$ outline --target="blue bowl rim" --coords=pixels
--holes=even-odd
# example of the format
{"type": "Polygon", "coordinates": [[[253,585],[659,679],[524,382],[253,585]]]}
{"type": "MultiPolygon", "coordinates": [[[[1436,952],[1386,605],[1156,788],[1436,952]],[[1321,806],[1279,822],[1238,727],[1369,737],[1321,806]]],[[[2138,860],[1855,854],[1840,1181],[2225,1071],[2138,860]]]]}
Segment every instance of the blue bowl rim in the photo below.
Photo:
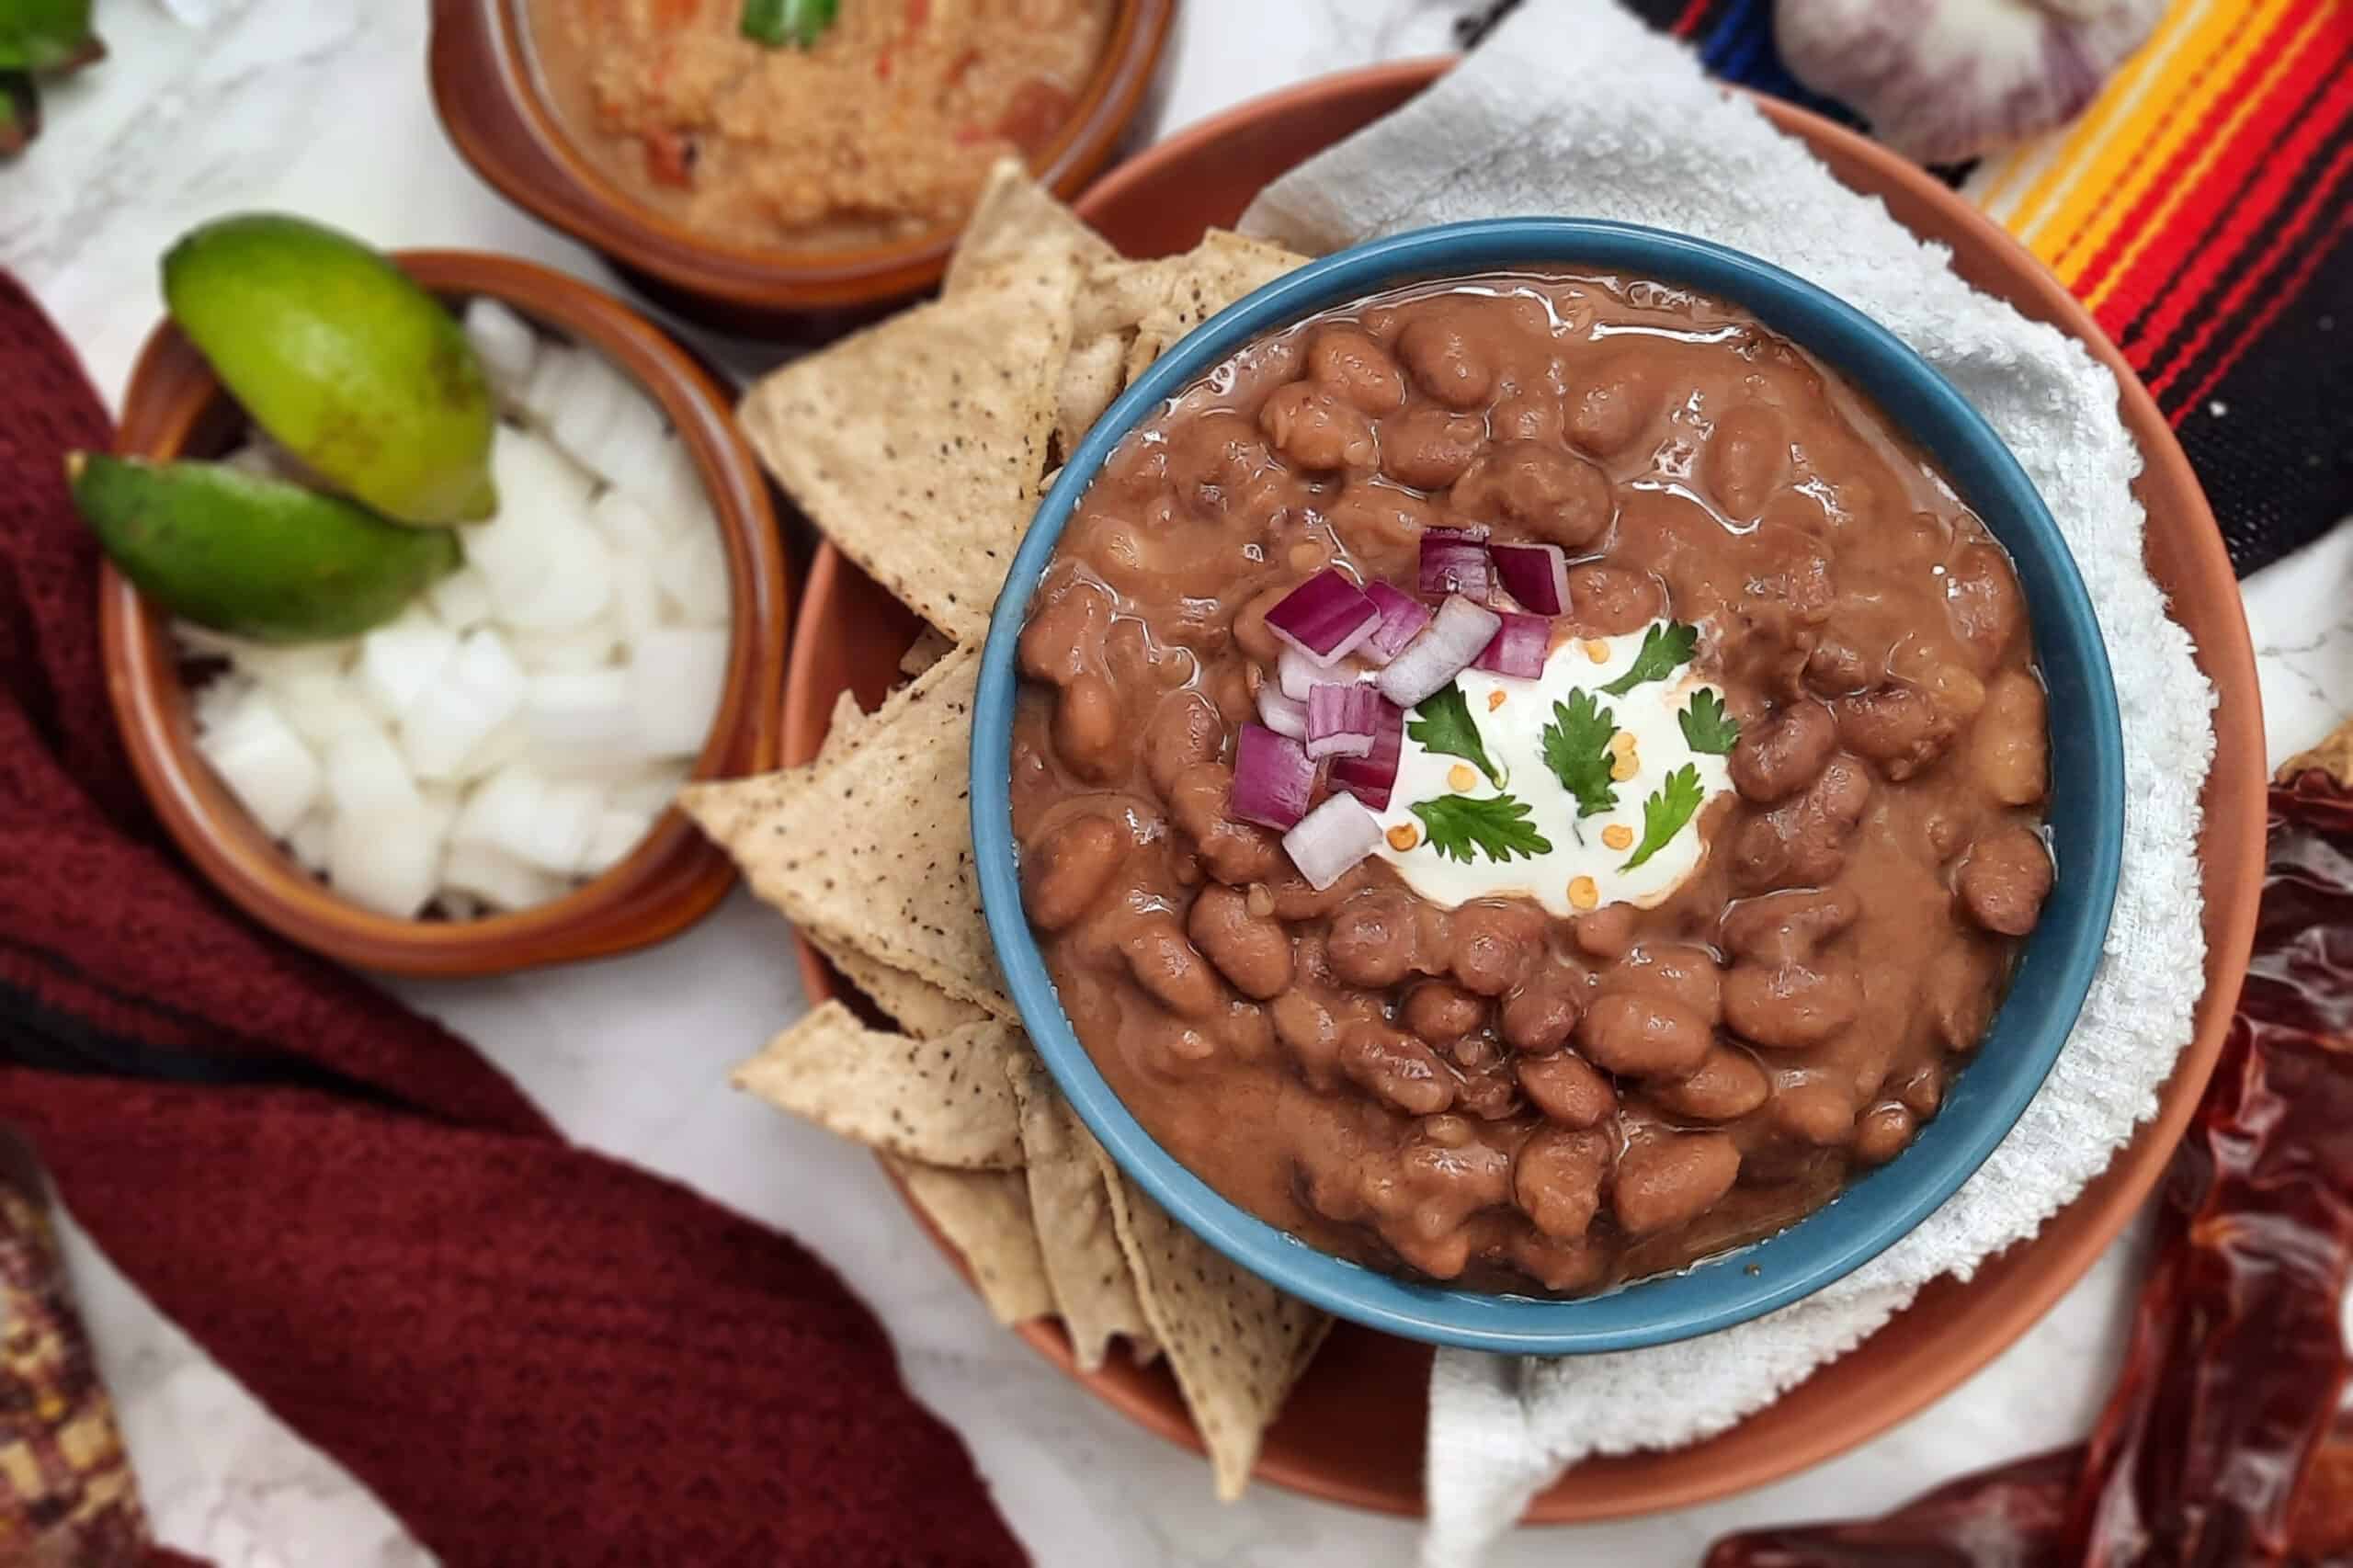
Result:
{"type": "MultiPolygon", "coordinates": [[[[1483,1351],[1555,1356],[1632,1349],[1711,1334],[1790,1304],[1854,1271],[1899,1241],[1959,1189],[2007,1134],[2044,1081],[2074,1026],[2100,960],[2120,869],[2124,809],[2121,720],[2097,618],[2064,537],[2016,457],[1958,388],[1881,324],[1815,284],[1741,251],[1673,232],[1605,220],[1529,216],[1443,224],[1366,242],[1311,262],[1225,307],[1163,354],[1091,426],[1035,511],[993,610],[973,712],[970,806],[984,916],[1013,999],[1057,1085],[1118,1165],[1187,1228],[1251,1275],[1349,1322],[1413,1340],[1483,1351]],[[1403,1279],[1322,1252],[1234,1205],[1163,1149],[1112,1091],[1070,1025],[1025,917],[1010,822],[1010,750],[1017,641],[1029,600],[1080,495],[1130,430],[1235,348],[1323,310],[1413,281],[1510,271],[1517,267],[1623,270],[1686,285],[1736,302],[1885,402],[1896,396],[1915,405],[1898,423],[1952,469],[1964,452],[1978,477],[1957,489],[2015,555],[2022,535],[2043,555],[2061,615],[2036,611],[2037,663],[2082,678],[2092,713],[2085,747],[2096,834],[2063,846],[2063,870],[2086,891],[2086,913],[2040,981],[2046,1006],[2011,1073],[1955,1136],[1949,1110],[1904,1154],[1775,1235],[1677,1272],[1570,1301],[1477,1292],[1403,1279]],[[1702,1277],[1733,1280],[1690,1303],[1657,1305],[1655,1288],[1702,1277]],[[1750,1265],[1768,1248],[1810,1252],[1768,1281],[1750,1265]],[[1868,1185],[1879,1199],[1868,1206],[1847,1201],[1868,1185]]],[[[2029,950],[2049,950],[2040,927],[2029,950]]]]}

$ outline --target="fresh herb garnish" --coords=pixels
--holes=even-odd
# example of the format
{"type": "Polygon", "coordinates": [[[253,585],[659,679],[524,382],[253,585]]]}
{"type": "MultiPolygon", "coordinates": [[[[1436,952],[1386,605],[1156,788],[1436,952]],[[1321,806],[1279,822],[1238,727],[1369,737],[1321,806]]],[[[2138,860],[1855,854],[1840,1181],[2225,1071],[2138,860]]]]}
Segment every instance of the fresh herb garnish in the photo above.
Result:
{"type": "Polygon", "coordinates": [[[1528,820],[1529,806],[1509,794],[1481,798],[1449,794],[1413,804],[1409,810],[1425,824],[1428,846],[1439,854],[1467,864],[1472,860],[1472,849],[1474,846],[1494,862],[1550,853],[1552,846],[1528,820]]]}
{"type": "Polygon", "coordinates": [[[1581,688],[1573,688],[1565,702],[1554,705],[1552,722],[1540,733],[1541,753],[1545,764],[1577,801],[1579,819],[1609,811],[1618,804],[1610,774],[1614,759],[1608,744],[1617,731],[1611,710],[1599,707],[1595,698],[1581,688]]]}
{"type": "Polygon", "coordinates": [[[739,17],[739,32],[745,38],[770,47],[789,45],[807,50],[837,20],[838,0],[744,0],[739,17]]]}
{"type": "Polygon", "coordinates": [[[1694,752],[1718,756],[1728,755],[1738,738],[1738,725],[1729,715],[1720,696],[1713,689],[1703,687],[1696,692],[1689,706],[1677,716],[1684,738],[1694,752]]]}
{"type": "Polygon", "coordinates": [[[1430,752],[1457,756],[1473,764],[1500,790],[1506,780],[1485,750],[1464,694],[1458,683],[1451,684],[1418,705],[1405,733],[1430,752]]]}
{"type": "Polygon", "coordinates": [[[1616,680],[1599,687],[1604,694],[1621,697],[1638,685],[1664,679],[1693,657],[1697,642],[1697,628],[1689,623],[1672,622],[1652,626],[1647,633],[1631,667],[1616,680]]]}
{"type": "Polygon", "coordinates": [[[1667,845],[1691,818],[1702,801],[1703,792],[1695,766],[1688,764],[1669,774],[1662,787],[1643,801],[1644,834],[1631,857],[1620,868],[1621,872],[1637,869],[1667,845]]]}

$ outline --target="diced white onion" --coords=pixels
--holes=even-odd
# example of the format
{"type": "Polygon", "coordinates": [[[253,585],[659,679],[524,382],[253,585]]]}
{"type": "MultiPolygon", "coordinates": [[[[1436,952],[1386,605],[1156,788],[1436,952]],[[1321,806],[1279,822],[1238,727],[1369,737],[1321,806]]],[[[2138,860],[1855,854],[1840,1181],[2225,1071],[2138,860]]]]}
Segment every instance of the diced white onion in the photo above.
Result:
{"type": "Polygon", "coordinates": [[[409,806],[361,811],[339,811],[331,828],[327,871],[329,884],[338,895],[383,915],[412,919],[426,906],[438,881],[444,841],[431,812],[419,801],[409,806]]]}
{"type": "Polygon", "coordinates": [[[413,607],[395,620],[369,632],[360,641],[359,677],[364,690],[378,709],[396,720],[404,719],[419,697],[440,679],[442,669],[458,652],[458,635],[419,607],[413,607]]]}
{"type": "Polygon", "coordinates": [[[635,646],[629,670],[631,703],[636,715],[638,740],[644,755],[654,756],[690,756],[700,750],[716,716],[725,683],[730,638],[726,630],[664,629],[648,635],[635,646]]]}
{"type": "Polygon", "coordinates": [[[288,833],[318,799],[324,770],[306,744],[285,720],[267,693],[250,688],[198,736],[198,750],[265,832],[276,838],[288,833]]]}
{"type": "Polygon", "coordinates": [[[690,627],[722,626],[728,620],[731,608],[730,574],[723,547],[714,529],[699,531],[676,541],[653,559],[654,574],[678,619],[690,627]]]}
{"type": "Polygon", "coordinates": [[[653,818],[648,813],[609,809],[600,812],[582,869],[589,875],[600,875],[625,858],[651,829],[653,818]]]}
{"type": "Polygon", "coordinates": [[[341,736],[327,749],[324,759],[324,775],[327,796],[340,818],[421,809],[423,803],[404,757],[383,731],[370,729],[341,736]]]}
{"type": "Polygon", "coordinates": [[[540,340],[534,329],[510,308],[487,296],[476,296],[468,305],[463,317],[463,327],[494,389],[504,397],[514,400],[529,385],[540,348],[540,340]]]}
{"type": "Polygon", "coordinates": [[[436,582],[426,592],[426,603],[438,621],[452,631],[463,632],[490,620],[494,608],[488,581],[477,567],[467,565],[436,582]]]}
{"type": "Polygon", "coordinates": [[[473,898],[493,910],[517,911],[551,901],[563,892],[563,880],[525,864],[486,845],[453,841],[447,853],[442,869],[442,887],[473,898]]]}
{"type": "Polygon", "coordinates": [[[462,777],[466,763],[490,734],[517,712],[525,699],[529,680],[495,631],[484,627],[470,634],[430,689],[420,698],[401,728],[409,764],[418,778],[453,781],[462,777]]]}
{"type": "Polygon", "coordinates": [[[531,676],[525,704],[526,725],[533,741],[566,751],[630,755],[636,724],[629,672],[619,667],[578,672],[558,671],[531,676]]]}

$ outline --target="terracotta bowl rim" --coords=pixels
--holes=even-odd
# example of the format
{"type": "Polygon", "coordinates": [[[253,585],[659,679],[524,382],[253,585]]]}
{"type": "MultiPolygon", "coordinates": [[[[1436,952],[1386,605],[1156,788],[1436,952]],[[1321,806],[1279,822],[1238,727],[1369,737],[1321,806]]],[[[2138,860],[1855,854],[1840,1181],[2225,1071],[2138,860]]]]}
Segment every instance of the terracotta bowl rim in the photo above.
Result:
{"type": "MultiPolygon", "coordinates": [[[[508,200],[631,270],[719,307],[748,312],[797,312],[855,306],[910,294],[938,281],[961,224],[874,246],[815,249],[741,245],[707,238],[630,198],[580,152],[538,81],[529,37],[528,0],[434,0],[428,51],[429,82],[438,115],[461,157],[508,200]]],[[[1056,195],[1072,198],[1106,165],[1139,110],[1165,54],[1177,0],[1117,0],[1111,33],[1074,112],[1033,165],[1056,195]]]]}
{"type": "MultiPolygon", "coordinates": [[[[182,852],[232,902],[277,933],[335,960],[382,972],[411,975],[484,974],[629,950],[673,936],[709,912],[734,881],[733,864],[673,806],[619,865],[543,905],[463,922],[392,918],[344,902],[265,836],[194,750],[185,687],[165,615],[108,564],[101,566],[98,605],[108,690],[123,743],[152,806],[182,852]]],[[[720,711],[692,771],[695,778],[726,777],[774,767],[781,731],[778,701],[790,616],[788,570],[765,475],[733,423],[733,395],[647,318],[602,290],[535,263],[491,253],[416,249],[392,253],[394,262],[441,295],[496,298],[539,326],[604,352],[653,397],[689,445],[729,554],[733,640],[720,711]]],[[[166,318],[154,328],[135,364],[124,398],[117,453],[160,460],[182,455],[230,399],[188,342],[166,318]]]]}
{"type": "MultiPolygon", "coordinates": [[[[2253,651],[2222,537],[2186,458],[2147,392],[2080,303],[2001,228],[1902,157],[1812,112],[1768,98],[1759,107],[1780,129],[1802,137],[1817,154],[1869,171],[1872,192],[1933,206],[1942,222],[2011,263],[2005,297],[2084,342],[2112,370],[2144,461],[2142,483],[2171,494],[2186,526],[2177,531],[2191,576],[2234,585],[2197,654],[2221,697],[2214,717],[2219,744],[2206,790],[2232,790],[2255,804],[2232,821],[2210,814],[2204,838],[2209,984],[2193,1037],[2151,1119],[2106,1172],[2030,1242],[1989,1263],[1974,1282],[1936,1286],[1860,1348],[1819,1371],[1826,1385],[1848,1383],[1889,1336],[1911,1341],[1896,1358],[1901,1378],[1872,1373],[1869,1403],[1845,1395],[1835,1417],[1817,1410],[1800,1426],[1779,1422],[1774,1444],[1719,1456],[1711,1438],[1704,1470],[1674,1464],[1681,1451],[1586,1462],[1533,1499],[1523,1525],[1596,1522],[1699,1505],[1769,1483],[1839,1455],[1926,1409],[1992,1362],[2048,1312],[2120,1234],[2158,1183],[2219,1057],[2252,943],[2265,846],[2263,732],[2253,651]],[[1942,1334],[1898,1335],[1908,1318],[1940,1324],[1960,1312],[1974,1331],[1964,1344],[1942,1334]],[[1585,1470],[1606,1473],[1595,1486],[1576,1483],[1585,1470]]],[[[1081,215],[1095,222],[1186,158],[1269,122],[1369,96],[1401,102],[1456,63],[1459,56],[1435,55],[1337,72],[1264,95],[1188,126],[1107,175],[1076,203],[1081,215]]],[[[1015,1329],[1041,1357],[1143,1428],[1199,1453],[1202,1441],[1169,1389],[1142,1374],[1080,1371],[1059,1324],[1038,1319],[1015,1329]]],[[[1254,1473],[1258,1480],[1337,1504],[1411,1517],[1427,1509],[1420,1489],[1383,1476],[1347,1474],[1313,1455],[1290,1454],[1271,1439],[1254,1473]]],[[[805,698],[798,677],[853,564],[822,539],[808,574],[812,618],[798,631],[784,760],[801,763],[815,753],[834,693],[805,698]]],[[[822,955],[795,934],[803,988],[816,1000],[840,994],[846,984],[822,955]]],[[[961,1271],[958,1253],[912,1203],[912,1213],[961,1271]]],[[[1784,1398],[1802,1403],[1812,1381],[1784,1398]]]]}

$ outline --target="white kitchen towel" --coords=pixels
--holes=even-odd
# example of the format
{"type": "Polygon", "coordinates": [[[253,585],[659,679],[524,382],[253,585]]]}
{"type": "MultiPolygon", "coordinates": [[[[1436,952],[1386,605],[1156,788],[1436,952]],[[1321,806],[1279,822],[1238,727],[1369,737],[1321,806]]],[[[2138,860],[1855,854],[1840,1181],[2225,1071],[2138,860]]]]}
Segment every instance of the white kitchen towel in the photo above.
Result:
{"type": "Polygon", "coordinates": [[[2129,490],[2142,461],[2119,416],[2116,381],[2077,342],[1962,284],[1948,268],[1946,249],[1916,240],[1875,200],[1851,193],[1749,104],[1705,80],[1691,56],[1606,0],[1530,0],[1462,64],[1415,102],[1285,176],[1259,197],[1242,226],[1310,254],[1442,221],[1539,213],[1627,220],[1702,236],[1770,260],[1842,296],[1894,331],[1964,391],[2020,459],[2065,532],[2097,608],[2119,687],[2126,745],[2127,823],[2121,881],[2106,952],[2080,1020],[2047,1085],[1984,1168],[1911,1236],[1845,1280],[1765,1319],[1699,1340],[1620,1354],[1545,1360],[1442,1352],[1434,1368],[1428,1441],[1428,1568],[1472,1564],[1563,1468],[1591,1454],[1682,1446],[1732,1426],[1870,1335],[1939,1274],[1969,1275],[1983,1259],[2029,1235],[2103,1168],[2145,1117],[2189,1035],[2204,960],[2197,847],[2200,788],[2212,754],[2211,690],[2143,564],[2143,513],[2129,490]]]}

